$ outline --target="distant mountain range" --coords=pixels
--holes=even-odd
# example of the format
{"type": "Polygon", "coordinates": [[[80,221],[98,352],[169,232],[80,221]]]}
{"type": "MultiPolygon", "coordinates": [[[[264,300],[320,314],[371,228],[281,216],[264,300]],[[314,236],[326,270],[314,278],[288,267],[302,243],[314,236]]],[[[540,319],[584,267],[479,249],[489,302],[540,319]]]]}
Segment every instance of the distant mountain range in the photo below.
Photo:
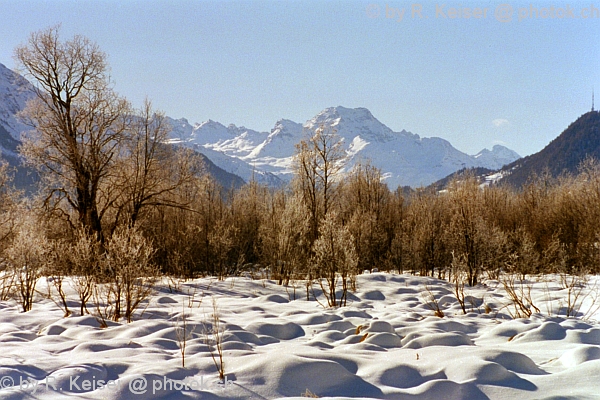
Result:
{"type": "MultiPolygon", "coordinates": [[[[463,168],[482,167],[492,169],[497,169],[520,158],[518,154],[503,146],[494,146],[492,150],[485,149],[475,155],[469,155],[456,149],[446,140],[439,138],[423,138],[404,130],[396,133],[379,121],[365,108],[352,109],[339,106],[327,108],[303,124],[284,119],[277,121],[271,132],[261,132],[233,125],[226,126],[211,120],[193,126],[185,119],[168,119],[173,128],[170,141],[197,150],[213,163],[209,168],[226,187],[237,186],[252,179],[273,187],[285,185],[292,177],[292,161],[296,144],[320,126],[331,128],[343,139],[347,158],[347,170],[360,161],[369,161],[381,170],[388,186],[393,190],[400,186],[425,186],[463,168]]],[[[0,152],[12,165],[18,165],[18,148],[22,132],[27,128],[17,120],[16,114],[34,94],[32,85],[23,77],[0,64],[0,152]]]]}
{"type": "Polygon", "coordinates": [[[320,126],[331,128],[343,139],[348,163],[347,170],[360,161],[369,161],[381,170],[387,184],[393,191],[399,186],[425,186],[463,168],[481,167],[496,169],[519,158],[517,153],[505,147],[497,145],[491,150],[485,149],[473,156],[463,153],[442,138],[422,138],[407,131],[395,132],[379,121],[365,108],[351,109],[339,106],[325,109],[317,115],[303,124],[284,119],[278,121],[270,132],[260,132],[233,125],[226,126],[211,120],[191,126],[186,119],[173,120],[173,140],[194,148],[205,154],[223,169],[237,174],[246,180],[253,179],[273,185],[291,180],[292,174],[292,161],[296,144],[320,126]]]}

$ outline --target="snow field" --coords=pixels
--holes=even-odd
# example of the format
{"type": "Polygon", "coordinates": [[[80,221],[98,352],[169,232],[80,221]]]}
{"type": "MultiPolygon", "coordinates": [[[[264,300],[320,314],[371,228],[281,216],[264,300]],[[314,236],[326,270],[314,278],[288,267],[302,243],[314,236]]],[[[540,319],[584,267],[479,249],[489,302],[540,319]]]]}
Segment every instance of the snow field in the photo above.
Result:
{"type": "MultiPolygon", "coordinates": [[[[0,302],[0,399],[258,399],[299,398],[313,394],[322,398],[447,399],[591,399],[600,396],[600,326],[594,321],[596,277],[589,281],[576,318],[565,318],[563,312],[568,294],[554,277],[531,280],[532,300],[541,311],[528,318],[513,319],[504,287],[494,280],[466,290],[468,312],[464,315],[449,283],[430,278],[384,273],[358,275],[358,291],[349,294],[349,306],[326,310],[313,300],[307,302],[302,281],[297,285],[295,301],[292,287],[286,289],[270,281],[236,277],[220,282],[210,278],[181,282],[176,292],[170,293],[166,280],[159,286],[142,315],[139,311],[133,323],[111,322],[104,330],[92,315],[79,316],[75,294],[70,292],[72,316],[66,318],[52,300],[38,296],[31,312],[21,313],[15,301],[0,302]],[[210,352],[215,349],[212,336],[206,337],[213,324],[213,298],[217,305],[221,326],[226,382],[221,382],[210,352]],[[428,303],[427,288],[434,296],[445,317],[436,317],[428,303]],[[181,354],[181,334],[184,320],[187,334],[184,369],[181,354]]],[[[45,294],[43,279],[37,288],[45,294]]]]}

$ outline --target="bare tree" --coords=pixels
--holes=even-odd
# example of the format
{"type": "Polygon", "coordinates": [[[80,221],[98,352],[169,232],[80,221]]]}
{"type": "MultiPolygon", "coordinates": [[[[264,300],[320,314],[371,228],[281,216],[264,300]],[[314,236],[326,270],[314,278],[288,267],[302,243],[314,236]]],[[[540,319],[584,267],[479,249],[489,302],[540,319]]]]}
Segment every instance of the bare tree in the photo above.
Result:
{"type": "Polygon", "coordinates": [[[102,196],[101,187],[110,175],[128,124],[129,104],[113,92],[107,72],[106,56],[96,44],[81,36],[65,41],[60,40],[58,26],[31,34],[27,44],[17,47],[14,56],[36,86],[37,97],[30,101],[21,114],[22,119],[35,130],[25,136],[22,150],[29,164],[38,169],[48,186],[47,203],[56,207],[67,218],[69,213],[65,205],[75,210],[79,223],[102,240],[102,216],[111,205],[111,199],[102,196]]]}
{"type": "Polygon", "coordinates": [[[123,315],[130,323],[133,318],[133,314],[143,301],[147,300],[152,292],[154,284],[158,276],[158,268],[150,261],[154,251],[149,242],[138,232],[132,228],[119,229],[107,242],[103,269],[114,300],[114,311],[113,318],[116,322],[123,315]]]}
{"type": "Polygon", "coordinates": [[[453,181],[447,194],[451,218],[447,233],[449,245],[455,252],[455,256],[462,257],[463,262],[459,264],[465,267],[468,286],[477,286],[481,272],[493,270],[498,271],[504,264],[506,260],[506,235],[493,222],[486,218],[484,199],[483,195],[485,190],[495,190],[480,188],[475,177],[469,177],[462,181],[453,181]]]}
{"type": "Polygon", "coordinates": [[[261,248],[259,231],[265,211],[268,195],[268,189],[254,181],[249,182],[249,183],[233,193],[229,205],[231,212],[231,222],[233,226],[234,240],[234,244],[232,254],[232,262],[240,266],[246,263],[257,263],[258,261],[261,248]]]}
{"type": "Polygon", "coordinates": [[[36,286],[38,280],[42,275],[47,262],[49,247],[48,242],[33,217],[32,213],[24,212],[13,241],[6,251],[6,257],[12,274],[14,274],[17,291],[23,311],[26,312],[32,309],[36,286]]]}
{"type": "Polygon", "coordinates": [[[71,268],[71,279],[72,285],[78,295],[80,303],[80,314],[89,313],[87,309],[87,303],[94,294],[99,277],[102,272],[102,268],[101,264],[102,260],[100,246],[97,240],[93,237],[84,229],[78,229],[75,233],[74,240],[69,244],[68,251],[68,257],[71,268]]]}
{"type": "Polygon", "coordinates": [[[235,227],[228,223],[225,216],[222,216],[216,223],[214,227],[211,231],[208,236],[210,252],[214,263],[213,272],[217,275],[219,280],[224,280],[227,276],[231,266],[229,262],[231,258],[231,252],[235,245],[235,227]]]}
{"type": "Polygon", "coordinates": [[[10,186],[12,176],[10,175],[8,164],[0,161],[0,300],[6,300],[13,295],[14,283],[14,275],[7,267],[5,250],[10,244],[11,239],[14,234],[16,220],[17,220],[15,211],[16,201],[16,193],[10,186]]]}
{"type": "Polygon", "coordinates": [[[314,276],[318,278],[329,306],[346,306],[347,294],[348,289],[352,286],[356,275],[357,257],[352,236],[347,227],[342,226],[338,220],[335,212],[330,212],[320,226],[320,235],[314,244],[314,255],[313,262],[316,270],[314,276]],[[338,284],[339,281],[342,287],[342,292],[338,299],[336,292],[338,284]],[[322,282],[324,278],[326,285],[324,286],[322,282]]]}
{"type": "Polygon", "coordinates": [[[402,235],[401,243],[406,256],[402,259],[403,265],[415,272],[419,270],[422,276],[429,273],[433,276],[437,267],[438,277],[441,278],[442,270],[445,265],[449,264],[450,254],[444,237],[448,222],[447,207],[445,203],[445,198],[435,193],[420,191],[410,198],[403,224],[402,229],[398,234],[402,235]]]}
{"type": "Polygon", "coordinates": [[[221,318],[216,299],[214,297],[212,301],[213,312],[210,322],[203,322],[204,343],[208,346],[211,357],[216,368],[219,374],[219,379],[224,382],[225,380],[225,366],[223,354],[223,337],[225,329],[221,324],[221,318]]]}
{"type": "Polygon", "coordinates": [[[124,224],[134,227],[146,209],[161,206],[184,208],[190,204],[191,200],[176,196],[177,189],[183,185],[191,184],[195,176],[201,173],[203,167],[199,157],[193,157],[190,149],[175,148],[171,145],[167,144],[171,127],[163,113],[154,111],[149,100],[146,100],[143,106],[132,119],[128,132],[124,138],[115,179],[110,183],[117,191],[119,198],[116,202],[116,213],[114,227],[118,226],[121,218],[125,219],[124,224]]]}
{"type": "Polygon", "coordinates": [[[153,258],[161,267],[163,272],[182,277],[190,278],[209,271],[213,273],[214,261],[210,252],[210,236],[215,227],[218,216],[221,211],[223,199],[218,184],[207,175],[195,177],[189,184],[182,185],[171,194],[176,202],[187,205],[187,207],[153,207],[149,209],[142,228],[147,236],[152,239],[156,252],[153,258]]]}
{"type": "Polygon", "coordinates": [[[0,161],[0,251],[4,248],[7,241],[13,232],[15,219],[12,211],[17,203],[17,195],[20,194],[11,187],[12,179],[12,174],[7,163],[3,161],[0,161]]]}
{"type": "Polygon", "coordinates": [[[185,309],[185,307],[182,303],[182,311],[180,315],[177,319],[175,323],[175,330],[178,346],[180,350],[182,364],[182,368],[185,368],[186,350],[188,341],[193,338],[194,330],[195,332],[196,326],[194,325],[190,325],[188,321],[188,316],[185,309]]]}
{"type": "Polygon", "coordinates": [[[344,166],[345,153],[342,147],[343,141],[335,132],[321,125],[310,138],[301,141],[296,147],[296,153],[294,157],[294,165],[296,176],[296,190],[302,194],[303,200],[310,214],[311,226],[311,244],[318,237],[319,223],[327,214],[331,207],[335,194],[336,177],[344,166]]]}
{"type": "Polygon", "coordinates": [[[64,241],[58,240],[49,241],[48,266],[46,271],[47,283],[47,289],[48,297],[52,299],[57,306],[64,312],[64,317],[67,317],[72,314],[68,306],[67,295],[64,290],[65,286],[65,279],[69,272],[69,244],[64,241]],[[54,298],[52,288],[56,293],[58,300],[54,298]]]}
{"type": "Polygon", "coordinates": [[[261,226],[259,232],[263,249],[262,253],[264,264],[273,267],[278,284],[288,285],[295,273],[308,272],[303,267],[307,265],[309,254],[309,249],[307,241],[307,236],[309,229],[309,219],[298,195],[286,196],[285,192],[280,191],[274,197],[269,215],[261,226]]]}
{"type": "Polygon", "coordinates": [[[358,163],[354,167],[342,186],[342,207],[344,211],[344,220],[349,221],[348,226],[355,240],[355,246],[358,257],[358,270],[371,270],[375,267],[380,267],[388,255],[388,251],[391,246],[391,236],[394,230],[394,222],[389,213],[390,194],[386,185],[381,182],[381,171],[368,163],[358,163]]]}

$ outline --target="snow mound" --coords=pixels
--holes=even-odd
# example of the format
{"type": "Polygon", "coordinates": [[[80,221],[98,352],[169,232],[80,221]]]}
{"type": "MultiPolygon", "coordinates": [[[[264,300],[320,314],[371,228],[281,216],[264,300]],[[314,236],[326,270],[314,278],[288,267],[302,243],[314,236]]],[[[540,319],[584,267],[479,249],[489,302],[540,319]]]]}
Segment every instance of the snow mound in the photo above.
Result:
{"type": "Polygon", "coordinates": [[[471,346],[475,344],[464,334],[449,332],[444,332],[442,333],[435,333],[415,338],[407,342],[404,347],[406,348],[415,349],[432,346],[471,346]]]}
{"type": "Polygon", "coordinates": [[[246,328],[249,331],[254,333],[272,337],[281,340],[289,340],[304,336],[305,332],[301,326],[292,322],[278,324],[274,323],[262,323],[258,322],[250,325],[246,328]]]}
{"type": "Polygon", "coordinates": [[[532,342],[554,340],[560,340],[566,338],[566,329],[557,323],[555,322],[549,321],[544,323],[539,327],[527,332],[517,335],[512,341],[519,342],[532,342]]]}
{"type": "Polygon", "coordinates": [[[593,360],[600,360],[600,347],[596,346],[584,346],[586,347],[581,347],[568,351],[564,355],[560,357],[559,361],[567,367],[574,367],[585,362],[593,360]]]}

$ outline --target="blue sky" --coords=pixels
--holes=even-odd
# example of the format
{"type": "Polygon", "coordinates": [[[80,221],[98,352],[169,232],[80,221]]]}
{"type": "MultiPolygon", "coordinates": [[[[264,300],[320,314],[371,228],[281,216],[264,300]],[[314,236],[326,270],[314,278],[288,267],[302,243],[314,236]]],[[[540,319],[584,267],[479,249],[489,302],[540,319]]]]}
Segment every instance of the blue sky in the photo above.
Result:
{"type": "Polygon", "coordinates": [[[302,123],[329,106],[366,107],[382,122],[397,131],[404,129],[425,137],[438,136],[449,140],[456,148],[471,154],[501,143],[524,155],[539,151],[579,116],[591,108],[591,88],[595,85],[600,109],[600,0],[591,11],[589,1],[437,1],[216,1],[0,0],[0,62],[11,68],[16,67],[12,56],[15,47],[27,40],[29,33],[61,23],[63,39],[80,33],[98,43],[107,54],[116,90],[139,106],[147,95],[155,106],[175,118],[185,117],[192,123],[210,119],[268,132],[281,117],[302,123]],[[459,9],[455,19],[451,8],[459,9]]]}

